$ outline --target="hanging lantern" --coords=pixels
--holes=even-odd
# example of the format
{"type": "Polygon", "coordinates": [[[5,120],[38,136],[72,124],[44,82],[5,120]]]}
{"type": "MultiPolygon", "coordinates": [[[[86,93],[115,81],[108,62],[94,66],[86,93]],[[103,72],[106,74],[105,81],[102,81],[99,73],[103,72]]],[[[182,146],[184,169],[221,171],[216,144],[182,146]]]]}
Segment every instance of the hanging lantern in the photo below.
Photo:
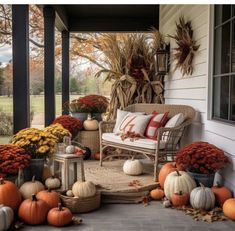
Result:
{"type": "Polygon", "coordinates": [[[155,62],[156,73],[160,75],[164,75],[168,74],[169,70],[169,65],[170,49],[170,44],[164,44],[162,48],[156,51],[156,64],[155,62]]]}

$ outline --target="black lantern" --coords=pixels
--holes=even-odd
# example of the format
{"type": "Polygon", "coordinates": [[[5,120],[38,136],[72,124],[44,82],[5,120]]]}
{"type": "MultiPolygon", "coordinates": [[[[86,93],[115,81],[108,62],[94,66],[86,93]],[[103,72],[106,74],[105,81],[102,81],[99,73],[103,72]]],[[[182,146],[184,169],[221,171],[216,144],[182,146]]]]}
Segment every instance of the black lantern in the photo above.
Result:
{"type": "Polygon", "coordinates": [[[168,74],[169,70],[169,64],[170,48],[170,44],[164,44],[162,48],[156,51],[156,74],[163,75],[164,75],[168,74]]]}

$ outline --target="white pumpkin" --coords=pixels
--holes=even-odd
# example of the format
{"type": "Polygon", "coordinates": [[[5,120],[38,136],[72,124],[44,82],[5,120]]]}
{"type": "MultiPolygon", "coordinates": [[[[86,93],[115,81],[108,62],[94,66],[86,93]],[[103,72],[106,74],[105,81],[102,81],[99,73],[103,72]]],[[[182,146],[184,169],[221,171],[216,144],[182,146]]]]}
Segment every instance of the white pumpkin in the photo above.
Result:
{"type": "Polygon", "coordinates": [[[189,174],[183,171],[179,171],[177,170],[167,175],[166,179],[164,183],[164,189],[165,195],[170,201],[174,193],[181,191],[184,193],[186,193],[190,194],[192,190],[196,187],[196,183],[189,174]]]}
{"type": "Polygon", "coordinates": [[[66,147],[65,152],[68,154],[74,154],[76,150],[75,146],[74,145],[70,145],[66,147]]]}
{"type": "Polygon", "coordinates": [[[190,202],[193,208],[198,209],[210,210],[214,208],[215,202],[215,196],[211,189],[207,187],[203,186],[205,185],[199,184],[202,186],[193,189],[190,195],[190,202]]]}
{"type": "Polygon", "coordinates": [[[87,120],[84,121],[83,126],[85,130],[91,131],[98,130],[99,126],[99,125],[98,121],[92,118],[90,114],[89,113],[87,120]]]}
{"type": "Polygon", "coordinates": [[[78,181],[74,183],[72,187],[72,192],[75,197],[79,197],[83,198],[90,197],[94,196],[96,193],[96,188],[94,184],[90,181],[83,182],[79,181],[78,181]]]}
{"type": "Polygon", "coordinates": [[[45,182],[46,187],[49,189],[56,189],[60,187],[61,183],[59,179],[53,176],[52,176],[48,178],[47,178],[45,182]]]}
{"type": "Polygon", "coordinates": [[[39,181],[37,181],[35,180],[35,176],[33,176],[32,181],[25,182],[20,188],[20,192],[21,192],[23,198],[26,199],[31,198],[33,193],[34,194],[36,195],[39,192],[45,189],[43,184],[39,181]]]}
{"type": "Polygon", "coordinates": [[[143,173],[143,164],[138,160],[134,160],[133,158],[130,160],[126,160],[123,166],[123,172],[128,175],[139,175],[143,173]]]}
{"type": "Polygon", "coordinates": [[[14,217],[14,213],[12,209],[10,207],[6,206],[5,206],[1,204],[0,207],[0,231],[4,231],[9,229],[11,224],[12,224],[14,217]]]}
{"type": "Polygon", "coordinates": [[[66,195],[70,197],[74,197],[74,195],[72,191],[73,190],[68,190],[66,193],[66,195]]]}

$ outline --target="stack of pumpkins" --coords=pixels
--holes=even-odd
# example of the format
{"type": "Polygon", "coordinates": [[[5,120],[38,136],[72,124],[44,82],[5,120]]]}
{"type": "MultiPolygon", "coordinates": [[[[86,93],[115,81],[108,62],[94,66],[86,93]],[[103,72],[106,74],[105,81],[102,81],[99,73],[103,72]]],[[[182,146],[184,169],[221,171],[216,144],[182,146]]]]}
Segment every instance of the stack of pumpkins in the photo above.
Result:
{"type": "Polygon", "coordinates": [[[72,222],[73,216],[71,212],[68,208],[62,207],[60,199],[60,195],[55,191],[52,190],[60,187],[60,180],[52,176],[45,180],[45,187],[41,182],[34,179],[33,177],[32,181],[26,182],[19,187],[15,184],[10,181],[0,179],[0,220],[2,221],[0,224],[0,230],[7,230],[11,225],[13,221],[14,217],[14,213],[18,215],[19,219],[27,224],[34,225],[38,225],[43,223],[47,220],[48,224],[55,226],[60,227],[68,225],[72,222]]]}
{"type": "Polygon", "coordinates": [[[190,203],[193,208],[196,209],[209,210],[213,209],[216,204],[222,207],[225,215],[230,219],[235,220],[235,200],[232,196],[231,191],[226,187],[222,186],[218,184],[210,188],[206,187],[201,184],[197,188],[196,183],[192,177],[186,172],[176,167],[175,163],[166,163],[161,169],[159,173],[159,181],[160,187],[151,191],[150,196],[155,200],[162,200],[165,196],[166,198],[163,203],[164,207],[169,207],[172,205],[175,207],[180,207],[188,205],[190,203]]]}

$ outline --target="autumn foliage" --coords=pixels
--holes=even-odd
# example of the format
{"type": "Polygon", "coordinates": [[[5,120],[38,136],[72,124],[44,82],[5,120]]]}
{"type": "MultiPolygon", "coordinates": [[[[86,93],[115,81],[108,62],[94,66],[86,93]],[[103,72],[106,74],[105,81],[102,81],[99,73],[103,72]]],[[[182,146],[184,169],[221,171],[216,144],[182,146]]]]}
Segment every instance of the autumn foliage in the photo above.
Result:
{"type": "Polygon", "coordinates": [[[182,149],[177,152],[176,161],[177,165],[187,169],[192,172],[198,173],[209,174],[213,173],[222,168],[229,162],[227,156],[225,156],[223,151],[215,146],[206,142],[203,142],[199,141],[186,146],[182,149]]]}
{"type": "Polygon", "coordinates": [[[16,174],[20,168],[23,169],[29,165],[30,157],[24,149],[19,147],[15,145],[9,144],[5,144],[7,145],[0,145],[0,172],[4,174],[16,174]]]}

